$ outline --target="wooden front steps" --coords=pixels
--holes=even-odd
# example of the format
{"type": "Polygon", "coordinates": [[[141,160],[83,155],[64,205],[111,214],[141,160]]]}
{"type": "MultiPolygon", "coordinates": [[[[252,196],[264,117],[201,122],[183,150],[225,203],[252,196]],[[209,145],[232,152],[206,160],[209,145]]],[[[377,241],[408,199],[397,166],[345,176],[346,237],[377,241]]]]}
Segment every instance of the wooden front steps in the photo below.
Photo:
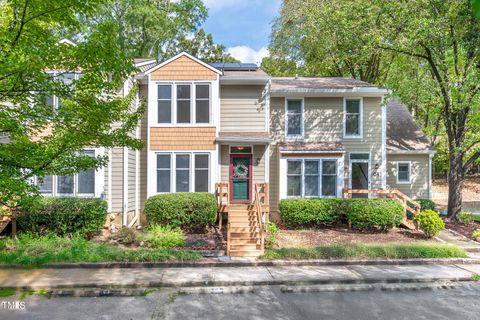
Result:
{"type": "Polygon", "coordinates": [[[227,247],[228,254],[232,257],[257,257],[262,254],[260,228],[256,214],[252,205],[230,205],[228,213],[228,239],[229,239],[227,247]]]}
{"type": "Polygon", "coordinates": [[[0,235],[3,231],[8,225],[11,221],[11,220],[10,216],[4,215],[6,216],[0,217],[0,235]]]}

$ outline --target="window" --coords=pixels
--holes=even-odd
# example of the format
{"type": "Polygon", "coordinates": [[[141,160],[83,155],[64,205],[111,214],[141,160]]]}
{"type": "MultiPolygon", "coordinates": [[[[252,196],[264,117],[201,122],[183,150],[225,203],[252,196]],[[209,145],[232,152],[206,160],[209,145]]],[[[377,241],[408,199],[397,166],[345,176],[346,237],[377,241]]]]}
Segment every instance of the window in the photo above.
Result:
{"type": "Polygon", "coordinates": [[[73,195],[74,193],[74,176],[58,176],[57,179],[57,194],[60,195],[73,195]]]}
{"type": "Polygon", "coordinates": [[[335,197],[337,194],[337,160],[333,159],[296,159],[294,160],[287,160],[287,197],[335,197]]]}
{"type": "Polygon", "coordinates": [[[344,108],[345,116],[345,120],[344,127],[345,137],[362,137],[362,104],[360,99],[345,99],[345,110],[344,108]]]}
{"type": "MultiPolygon", "coordinates": [[[[80,194],[92,194],[92,196],[95,192],[95,169],[90,169],[92,170],[82,171],[78,173],[78,189],[77,193],[80,194]]],[[[95,157],[95,153],[92,149],[88,151],[84,151],[84,155],[91,157],[95,157]]]]}
{"type": "Polygon", "coordinates": [[[287,137],[303,137],[303,100],[299,99],[286,99],[286,133],[287,137]]]}
{"type": "Polygon", "coordinates": [[[38,179],[38,188],[40,193],[44,195],[52,195],[53,191],[53,176],[51,175],[46,175],[42,180],[38,179]]]}
{"type": "Polygon", "coordinates": [[[158,123],[172,123],[172,90],[171,85],[158,85],[158,123]]]}
{"type": "Polygon", "coordinates": [[[208,192],[209,178],[209,156],[202,154],[196,154],[195,157],[195,192],[208,192]]]}
{"type": "Polygon", "coordinates": [[[176,90],[177,96],[177,123],[190,123],[191,107],[191,85],[177,85],[177,92],[176,90]]]}
{"type": "Polygon", "coordinates": [[[170,187],[171,167],[170,155],[162,155],[158,154],[157,157],[157,192],[160,193],[169,192],[171,191],[170,187]]]}
{"type": "Polygon", "coordinates": [[[209,164],[210,154],[182,153],[173,153],[171,154],[157,154],[157,193],[180,192],[209,192],[209,185],[210,171],[209,164]]]}
{"type": "Polygon", "coordinates": [[[209,124],[211,120],[210,111],[211,98],[210,83],[181,83],[165,84],[159,83],[157,86],[157,123],[162,124],[209,124]]]}
{"type": "Polygon", "coordinates": [[[195,92],[196,92],[196,123],[210,123],[210,86],[207,84],[197,84],[195,92]]]}
{"type": "Polygon", "coordinates": [[[411,166],[410,162],[398,162],[397,165],[397,183],[410,183],[411,181],[411,166]]]}

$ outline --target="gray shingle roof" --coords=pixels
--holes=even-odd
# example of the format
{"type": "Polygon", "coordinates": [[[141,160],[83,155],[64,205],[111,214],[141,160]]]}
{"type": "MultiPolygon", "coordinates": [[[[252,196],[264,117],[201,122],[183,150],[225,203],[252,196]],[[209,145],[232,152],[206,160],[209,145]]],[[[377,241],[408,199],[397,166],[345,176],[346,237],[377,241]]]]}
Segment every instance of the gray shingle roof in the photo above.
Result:
{"type": "Polygon", "coordinates": [[[338,142],[325,142],[321,141],[315,142],[302,142],[296,141],[294,142],[283,142],[278,144],[280,152],[317,152],[321,153],[322,152],[344,152],[345,149],[342,143],[338,142]]]}
{"type": "Polygon", "coordinates": [[[359,80],[349,78],[331,77],[272,77],[271,91],[282,91],[296,89],[352,89],[358,87],[376,87],[375,85],[359,80]]]}
{"type": "Polygon", "coordinates": [[[222,142],[236,141],[237,142],[270,142],[271,140],[268,132],[264,131],[265,132],[219,132],[219,137],[218,135],[217,141],[222,142]]]}
{"type": "Polygon", "coordinates": [[[393,99],[387,105],[387,151],[398,151],[421,150],[433,150],[430,146],[430,142],[419,126],[414,120],[412,116],[404,104],[402,104],[399,100],[393,99]]]}

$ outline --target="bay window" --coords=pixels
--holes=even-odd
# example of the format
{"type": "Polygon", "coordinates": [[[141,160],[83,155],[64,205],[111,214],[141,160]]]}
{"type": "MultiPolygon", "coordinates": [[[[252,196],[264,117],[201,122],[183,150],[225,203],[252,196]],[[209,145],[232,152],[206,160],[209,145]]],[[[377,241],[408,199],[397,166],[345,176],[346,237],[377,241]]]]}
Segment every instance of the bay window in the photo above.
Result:
{"type": "Polygon", "coordinates": [[[337,197],[337,169],[338,167],[336,159],[287,159],[287,197],[337,197]]]}

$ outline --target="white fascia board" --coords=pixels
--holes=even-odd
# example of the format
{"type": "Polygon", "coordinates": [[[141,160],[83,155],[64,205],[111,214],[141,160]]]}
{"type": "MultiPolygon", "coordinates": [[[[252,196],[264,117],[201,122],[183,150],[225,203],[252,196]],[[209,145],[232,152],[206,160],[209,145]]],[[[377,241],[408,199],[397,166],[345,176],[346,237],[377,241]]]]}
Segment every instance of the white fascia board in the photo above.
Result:
{"type": "Polygon", "coordinates": [[[224,74],[219,70],[206,63],[191,55],[185,52],[181,52],[173,57],[146,71],[144,74],[147,75],[158,69],[175,60],[183,56],[185,56],[204,66],[205,67],[218,74],[220,75],[224,74]]]}
{"type": "Polygon", "coordinates": [[[341,151],[328,150],[324,151],[319,151],[315,150],[315,151],[310,150],[306,151],[297,150],[293,151],[280,151],[281,154],[345,154],[346,152],[345,150],[341,151]]]}
{"type": "Polygon", "coordinates": [[[352,96],[357,97],[360,95],[363,97],[382,97],[388,93],[388,89],[379,88],[365,87],[355,87],[357,88],[349,89],[305,89],[301,88],[297,89],[279,90],[275,90],[271,91],[271,97],[283,97],[287,95],[291,97],[299,96],[304,97],[331,96],[340,96],[348,97],[352,96]]]}
{"type": "Polygon", "coordinates": [[[246,138],[216,138],[216,142],[219,143],[255,143],[268,144],[272,142],[273,140],[269,138],[267,139],[246,138]]]}
{"type": "Polygon", "coordinates": [[[399,154],[400,155],[405,154],[409,154],[413,155],[418,154],[429,154],[433,155],[436,154],[436,150],[401,150],[391,151],[387,150],[387,155],[395,155],[399,154]]]}

